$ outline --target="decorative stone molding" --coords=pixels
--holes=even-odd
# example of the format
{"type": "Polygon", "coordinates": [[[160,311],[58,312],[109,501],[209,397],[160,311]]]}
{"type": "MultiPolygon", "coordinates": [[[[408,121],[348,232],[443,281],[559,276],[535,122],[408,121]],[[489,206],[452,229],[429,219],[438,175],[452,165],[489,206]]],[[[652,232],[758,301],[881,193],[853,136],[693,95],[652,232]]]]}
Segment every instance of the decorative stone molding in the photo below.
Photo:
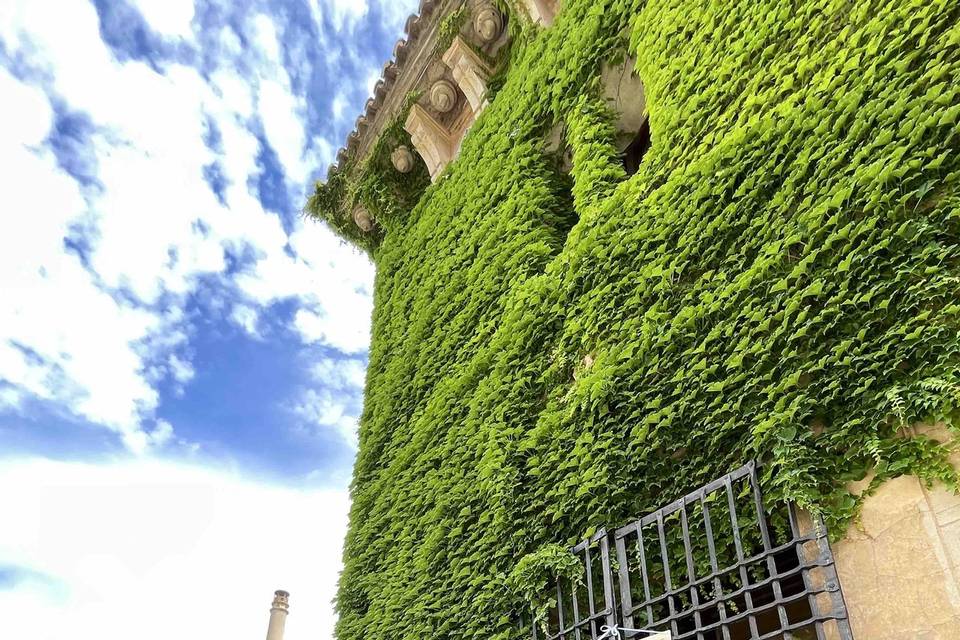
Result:
{"type": "Polygon", "coordinates": [[[391,155],[391,161],[395,169],[399,172],[405,174],[411,172],[414,166],[414,159],[412,154],[406,145],[401,145],[394,150],[391,155]]]}
{"type": "Polygon", "coordinates": [[[373,94],[366,104],[363,126],[358,121],[358,129],[349,135],[343,148],[338,151],[335,164],[328,169],[328,175],[332,175],[342,170],[351,159],[358,160],[366,157],[385,128],[402,108],[406,97],[411,91],[427,89],[421,83],[427,62],[432,58],[436,40],[437,29],[441,19],[464,4],[467,0],[420,0],[418,13],[410,16],[405,24],[406,38],[398,40],[393,51],[393,59],[384,65],[382,79],[376,83],[373,94]]]}
{"type": "Polygon", "coordinates": [[[522,0],[522,4],[526,9],[531,19],[534,23],[549,27],[553,22],[559,10],[559,0],[522,0]]]}
{"type": "Polygon", "coordinates": [[[457,103],[457,91],[453,84],[445,79],[441,79],[434,83],[430,91],[429,98],[431,106],[440,113],[449,113],[457,103]]]}
{"type": "MultiPolygon", "coordinates": [[[[373,92],[346,143],[336,156],[337,163],[329,168],[328,175],[332,175],[350,166],[360,166],[389,125],[408,107],[407,97],[413,94],[422,95],[416,108],[412,109],[405,124],[412,137],[407,156],[398,148],[390,158],[397,171],[405,174],[416,166],[412,153],[420,153],[434,179],[457,153],[463,136],[486,105],[487,84],[493,72],[489,62],[509,41],[509,30],[505,27],[514,14],[501,12],[491,0],[420,0],[418,13],[406,21],[407,38],[398,42],[394,49],[394,59],[384,66],[382,79],[376,83],[373,92]],[[464,9],[470,11],[471,19],[465,22],[445,54],[439,55],[437,44],[444,18],[464,9]]],[[[556,0],[536,0],[546,7],[556,5],[556,0]]]]}
{"type": "Polygon", "coordinates": [[[477,9],[474,17],[473,24],[474,29],[479,38],[485,43],[489,43],[493,42],[499,38],[503,31],[503,18],[499,11],[492,5],[487,5],[477,9]]]}
{"type": "Polygon", "coordinates": [[[462,38],[458,36],[443,56],[443,60],[451,70],[451,74],[466,97],[476,117],[486,105],[487,83],[493,71],[462,38]]]}
{"type": "Polygon", "coordinates": [[[372,231],[374,227],[374,221],[370,214],[361,206],[357,206],[353,212],[353,219],[358,228],[365,233],[372,231]]]}
{"type": "Polygon", "coordinates": [[[431,179],[435,179],[447,164],[453,159],[456,149],[456,142],[446,128],[434,119],[428,111],[419,104],[414,104],[405,123],[405,128],[411,137],[411,141],[423,159],[427,166],[431,179]]]}

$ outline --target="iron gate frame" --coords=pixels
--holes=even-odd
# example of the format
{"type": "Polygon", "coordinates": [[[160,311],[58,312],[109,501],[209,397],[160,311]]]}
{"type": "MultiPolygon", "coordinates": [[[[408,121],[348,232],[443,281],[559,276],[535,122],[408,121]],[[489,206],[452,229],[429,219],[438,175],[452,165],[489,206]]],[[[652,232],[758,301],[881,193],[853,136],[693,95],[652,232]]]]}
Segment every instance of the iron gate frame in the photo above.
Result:
{"type": "Polygon", "coordinates": [[[561,581],[556,581],[557,631],[540,637],[536,623],[531,624],[533,640],[602,640],[606,635],[599,627],[620,628],[623,639],[640,638],[636,620],[646,618],[640,627],[670,631],[674,640],[707,640],[705,634],[731,640],[731,625],[747,622],[751,640],[794,639],[794,630],[814,628],[817,640],[827,640],[827,623],[834,622],[839,640],[854,640],[836,569],[834,557],[822,519],[813,517],[806,533],[795,505],[786,503],[790,540],[775,545],[771,535],[755,462],[751,462],[662,507],[612,531],[602,529],[569,550],[584,560],[588,610],[583,618],[579,610],[577,582],[571,583],[572,622],[567,625],[561,581]],[[720,567],[708,497],[719,492],[725,495],[736,558],[734,564],[720,567]],[[748,482],[752,514],[756,516],[763,550],[747,554],[741,532],[733,483],[748,482]],[[707,542],[710,574],[696,576],[691,543],[688,507],[699,504],[707,542]],[[675,582],[670,571],[664,520],[679,513],[686,573],[675,582]],[[654,524],[666,589],[655,597],[651,593],[643,528],[654,524]],[[635,535],[644,600],[634,605],[627,544],[627,538],[635,535]],[[790,622],[786,607],[805,598],[811,614],[809,618],[790,622]],[[756,617],[775,610],[780,628],[761,634],[756,617]],[[798,565],[780,572],[776,563],[776,556],[794,549],[798,565]],[[799,574],[804,589],[785,597],[780,583],[799,574]],[[741,587],[725,593],[720,577],[737,572],[741,587]],[[758,605],[753,602],[752,592],[770,586],[774,600],[758,605]],[[747,567],[764,564],[768,577],[750,583],[747,567]],[[745,606],[742,611],[727,616],[727,604],[742,596],[745,606]],[[701,613],[715,607],[720,620],[704,625],[701,613]],[[715,596],[701,602],[699,587],[712,586],[715,596]],[[679,621],[693,617],[694,630],[680,632],[679,621]],[[593,566],[599,560],[602,578],[599,585],[594,584],[593,566]],[[667,616],[654,616],[654,606],[666,602],[667,616]],[[678,610],[681,594],[688,595],[691,605],[678,610]],[[611,545],[616,556],[616,568],[611,567],[611,545]],[[598,605],[598,589],[602,589],[602,610],[598,605]],[[803,551],[811,546],[817,551],[815,555],[803,551]]]}

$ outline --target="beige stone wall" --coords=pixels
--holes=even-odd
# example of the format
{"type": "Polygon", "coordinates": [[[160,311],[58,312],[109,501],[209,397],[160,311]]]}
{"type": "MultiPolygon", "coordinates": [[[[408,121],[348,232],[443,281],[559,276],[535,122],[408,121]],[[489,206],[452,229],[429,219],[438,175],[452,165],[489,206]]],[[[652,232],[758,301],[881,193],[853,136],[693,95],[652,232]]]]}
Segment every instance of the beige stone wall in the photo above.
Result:
{"type": "MultiPolygon", "coordinates": [[[[860,523],[852,526],[844,540],[834,546],[837,567],[855,638],[861,640],[960,640],[960,497],[942,487],[928,489],[914,477],[901,477],[886,483],[865,502],[860,523]]],[[[944,441],[950,440],[947,430],[941,427],[917,427],[916,432],[944,441]]],[[[952,459],[960,469],[960,452],[955,452],[952,459]]]]}

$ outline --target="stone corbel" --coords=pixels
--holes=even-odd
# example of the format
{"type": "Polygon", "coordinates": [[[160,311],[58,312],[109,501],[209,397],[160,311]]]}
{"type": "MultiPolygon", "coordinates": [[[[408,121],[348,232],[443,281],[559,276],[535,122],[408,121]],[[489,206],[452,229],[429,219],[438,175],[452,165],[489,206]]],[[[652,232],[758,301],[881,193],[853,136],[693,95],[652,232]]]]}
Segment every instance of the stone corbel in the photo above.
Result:
{"type": "Polygon", "coordinates": [[[548,27],[552,24],[559,9],[560,0],[523,0],[523,4],[533,22],[548,27]]]}
{"type": "Polygon", "coordinates": [[[443,61],[451,70],[451,74],[466,97],[476,117],[488,104],[486,98],[487,86],[492,70],[489,65],[458,35],[443,56],[443,61]]]}
{"type": "Polygon", "coordinates": [[[423,159],[433,181],[439,174],[454,157],[456,149],[456,143],[446,129],[430,115],[428,111],[418,104],[414,104],[405,123],[405,129],[410,134],[412,144],[423,159]]]}

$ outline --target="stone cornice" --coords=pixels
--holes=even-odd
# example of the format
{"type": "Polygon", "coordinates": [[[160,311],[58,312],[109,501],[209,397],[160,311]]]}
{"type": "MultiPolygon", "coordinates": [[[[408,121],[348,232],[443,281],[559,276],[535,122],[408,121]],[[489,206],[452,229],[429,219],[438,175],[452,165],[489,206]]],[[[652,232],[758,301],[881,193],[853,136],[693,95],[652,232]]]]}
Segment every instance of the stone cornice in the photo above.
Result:
{"type": "Polygon", "coordinates": [[[397,115],[403,107],[407,96],[422,84],[430,66],[430,61],[435,57],[438,31],[443,18],[467,4],[468,0],[421,0],[418,13],[410,16],[405,25],[406,38],[398,41],[394,49],[393,59],[384,66],[382,77],[375,85],[371,98],[367,101],[364,113],[357,119],[356,126],[337,155],[337,164],[331,166],[328,175],[335,173],[351,158],[364,159],[383,130],[397,115]]]}
{"type": "MultiPolygon", "coordinates": [[[[401,112],[409,95],[416,90],[428,91],[441,75],[450,75],[451,69],[461,92],[476,116],[485,104],[482,95],[485,91],[485,83],[492,71],[462,38],[469,33],[476,47],[488,54],[500,48],[506,39],[504,25],[506,17],[499,14],[492,0],[421,0],[416,14],[410,16],[405,23],[406,36],[395,44],[392,59],[386,63],[362,114],[358,117],[354,130],[348,135],[345,146],[338,151],[335,163],[328,169],[328,177],[342,170],[350,159],[361,161],[366,158],[384,130],[401,112]],[[471,11],[471,18],[454,41],[454,46],[446,53],[438,51],[439,30],[444,18],[465,7],[471,11]],[[437,71],[445,63],[452,68],[437,71]]],[[[560,4],[560,0],[519,0],[526,17],[536,24],[550,25],[560,4]]]]}
{"type": "MultiPolygon", "coordinates": [[[[389,141],[396,147],[388,150],[393,169],[400,174],[410,173],[416,166],[418,156],[427,167],[431,180],[437,180],[447,165],[457,157],[462,141],[477,118],[489,103],[488,83],[510,40],[509,14],[503,12],[495,0],[421,0],[418,12],[406,21],[407,37],[396,44],[393,59],[384,66],[383,76],[376,84],[364,111],[327,174],[329,178],[367,160],[386,130],[403,115],[401,124],[410,138],[409,147],[399,140],[389,141]]],[[[559,0],[523,0],[518,12],[534,24],[548,26],[559,7],[559,0]]],[[[357,204],[352,211],[353,223],[362,234],[371,233],[377,225],[376,214],[357,204]]]]}

